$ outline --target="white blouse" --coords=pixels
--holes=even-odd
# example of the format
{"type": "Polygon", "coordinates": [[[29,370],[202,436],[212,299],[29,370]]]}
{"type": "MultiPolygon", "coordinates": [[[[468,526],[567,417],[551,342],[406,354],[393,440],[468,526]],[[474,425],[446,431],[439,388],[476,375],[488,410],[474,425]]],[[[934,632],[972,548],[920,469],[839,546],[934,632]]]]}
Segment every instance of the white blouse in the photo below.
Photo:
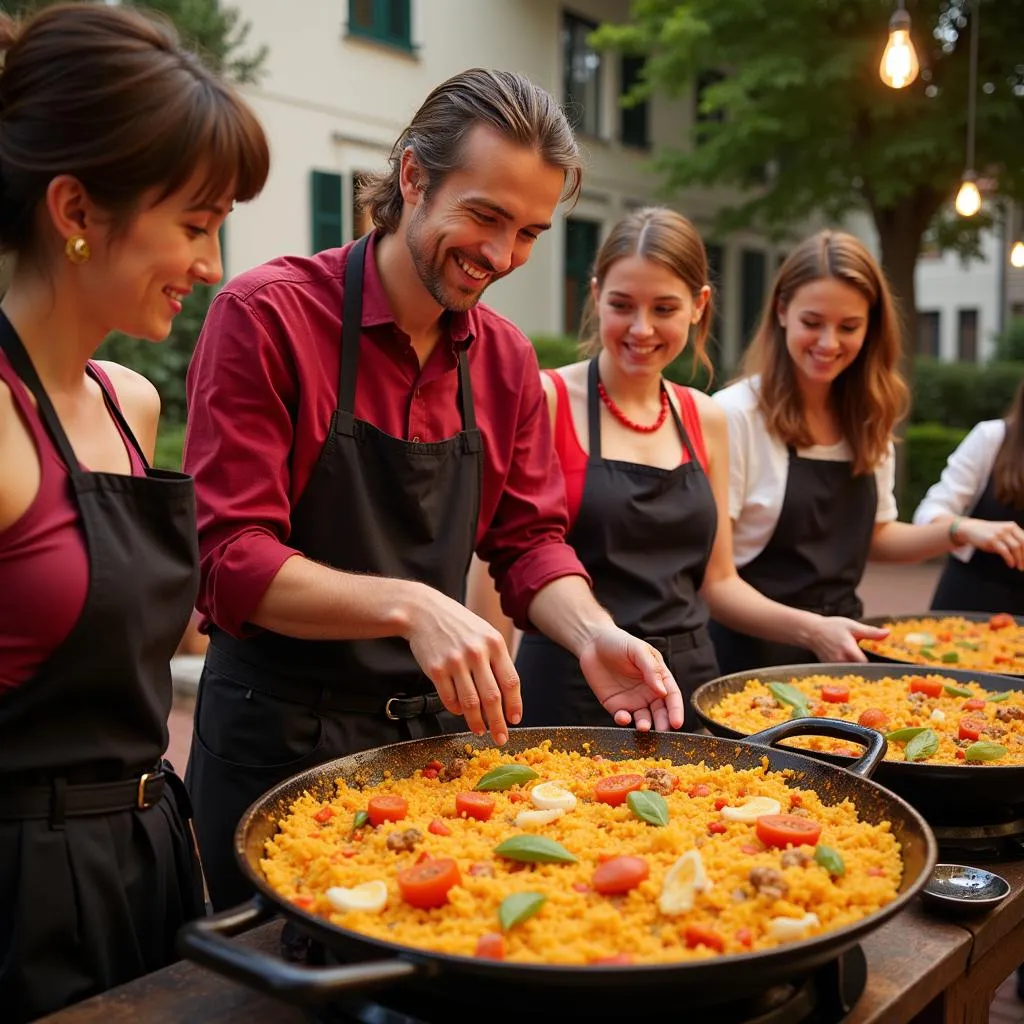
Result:
{"type": "MultiPolygon", "coordinates": [[[[969,514],[985,489],[999,451],[1005,439],[1006,425],[1003,419],[978,422],[950,456],[938,482],[931,486],[912,517],[915,524],[926,524],[940,516],[969,514]]],[[[963,562],[969,561],[975,550],[971,545],[963,545],[952,553],[963,562]]]]}
{"type": "MultiPolygon", "coordinates": [[[[733,523],[734,560],[736,567],[743,567],[763,551],[775,530],[781,511],[787,484],[789,458],[786,445],[770,434],[757,404],[759,377],[742,380],[715,393],[713,397],[726,413],[729,437],[729,513],[733,523]]],[[[898,514],[894,491],[895,469],[895,452],[891,442],[887,454],[875,471],[878,499],[875,521],[880,524],[895,520],[898,514]]],[[[853,452],[844,440],[834,445],[817,445],[797,450],[799,456],[826,461],[851,461],[853,452]]]]}

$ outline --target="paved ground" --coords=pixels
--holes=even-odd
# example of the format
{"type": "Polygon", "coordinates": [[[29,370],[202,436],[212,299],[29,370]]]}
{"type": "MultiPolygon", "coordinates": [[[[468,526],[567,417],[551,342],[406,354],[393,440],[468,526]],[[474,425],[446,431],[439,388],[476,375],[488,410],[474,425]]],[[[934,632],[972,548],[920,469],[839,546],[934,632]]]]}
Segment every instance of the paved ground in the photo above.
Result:
{"type": "MultiPolygon", "coordinates": [[[[941,567],[938,563],[919,566],[893,566],[873,565],[868,568],[861,589],[866,615],[893,614],[907,614],[927,609],[941,567]]],[[[168,757],[180,771],[184,771],[191,737],[193,700],[186,692],[182,692],[175,704],[170,721],[171,736],[168,757]]],[[[1024,1002],[1017,999],[1015,992],[1015,978],[1011,975],[1000,989],[990,1011],[990,1024],[1024,1024],[1024,1002]]],[[[187,678],[194,675],[194,665],[183,663],[179,668],[179,676],[187,678]]],[[[181,691],[189,689],[186,684],[181,691]]]]}

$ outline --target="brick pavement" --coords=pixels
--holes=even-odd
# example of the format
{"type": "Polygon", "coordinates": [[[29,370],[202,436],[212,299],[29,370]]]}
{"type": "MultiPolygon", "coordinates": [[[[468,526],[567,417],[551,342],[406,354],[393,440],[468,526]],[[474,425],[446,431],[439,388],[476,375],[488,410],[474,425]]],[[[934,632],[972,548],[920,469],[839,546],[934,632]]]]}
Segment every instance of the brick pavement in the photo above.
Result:
{"type": "MultiPolygon", "coordinates": [[[[927,609],[941,566],[940,562],[922,565],[869,565],[860,591],[865,607],[865,615],[896,614],[907,614],[927,609]]],[[[167,756],[180,771],[184,771],[191,737],[193,701],[190,696],[180,696],[175,702],[170,721],[171,738],[167,756]]],[[[989,1024],[1024,1024],[1024,1002],[1017,999],[1015,992],[1015,977],[1011,976],[1000,988],[990,1010],[989,1024]]]]}

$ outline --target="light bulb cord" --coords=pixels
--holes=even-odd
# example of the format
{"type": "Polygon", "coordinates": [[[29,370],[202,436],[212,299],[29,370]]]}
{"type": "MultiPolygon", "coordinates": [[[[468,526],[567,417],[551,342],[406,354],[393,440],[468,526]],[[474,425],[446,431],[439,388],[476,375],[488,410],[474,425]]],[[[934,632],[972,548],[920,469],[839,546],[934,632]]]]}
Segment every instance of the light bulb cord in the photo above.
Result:
{"type": "Polygon", "coordinates": [[[966,149],[966,166],[969,171],[975,171],[975,134],[978,50],[979,40],[979,14],[980,0],[974,0],[971,10],[971,33],[969,62],[967,144],[966,149]]]}

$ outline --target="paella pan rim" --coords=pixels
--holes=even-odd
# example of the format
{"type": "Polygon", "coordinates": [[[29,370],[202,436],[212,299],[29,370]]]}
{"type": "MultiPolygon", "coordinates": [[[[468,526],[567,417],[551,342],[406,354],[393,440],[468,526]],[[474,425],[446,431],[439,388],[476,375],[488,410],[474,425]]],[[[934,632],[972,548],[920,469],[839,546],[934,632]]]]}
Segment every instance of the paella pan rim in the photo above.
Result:
{"type": "Polygon", "coordinates": [[[475,750],[496,748],[489,738],[463,733],[406,741],[332,760],[299,773],[269,790],[245,812],[235,832],[235,859],[262,899],[332,945],[361,946],[362,962],[391,957],[446,971],[470,971],[514,981],[516,975],[580,985],[613,980],[676,983],[689,974],[707,974],[744,965],[781,975],[791,961],[792,971],[807,970],[833,959],[903,909],[923,888],[937,859],[937,845],[928,824],[910,804],[871,780],[824,761],[787,748],[763,746],[744,737],[735,739],[686,733],[641,733],[616,727],[513,728],[509,743],[502,748],[512,754],[550,739],[553,748],[624,757],[668,757],[672,754],[655,746],[666,737],[677,754],[689,753],[691,763],[706,759],[722,744],[730,754],[711,766],[715,768],[733,763],[738,747],[757,757],[768,756],[773,770],[789,768],[827,775],[847,786],[873,792],[902,815],[912,840],[921,840],[921,865],[916,877],[908,879],[907,846],[903,845],[904,875],[899,892],[892,901],[861,920],[801,941],[789,942],[765,951],[716,955],[712,957],[655,964],[607,965],[542,964],[520,961],[491,961],[390,942],[333,924],[294,905],[276,893],[247,855],[254,826],[268,819],[266,836],[272,835],[281,811],[304,791],[333,785],[333,780],[385,760],[400,760],[403,754],[424,752],[420,765],[440,753],[463,754],[467,744],[475,750]],[[584,751],[583,743],[602,746],[600,750],[584,751]]]}

